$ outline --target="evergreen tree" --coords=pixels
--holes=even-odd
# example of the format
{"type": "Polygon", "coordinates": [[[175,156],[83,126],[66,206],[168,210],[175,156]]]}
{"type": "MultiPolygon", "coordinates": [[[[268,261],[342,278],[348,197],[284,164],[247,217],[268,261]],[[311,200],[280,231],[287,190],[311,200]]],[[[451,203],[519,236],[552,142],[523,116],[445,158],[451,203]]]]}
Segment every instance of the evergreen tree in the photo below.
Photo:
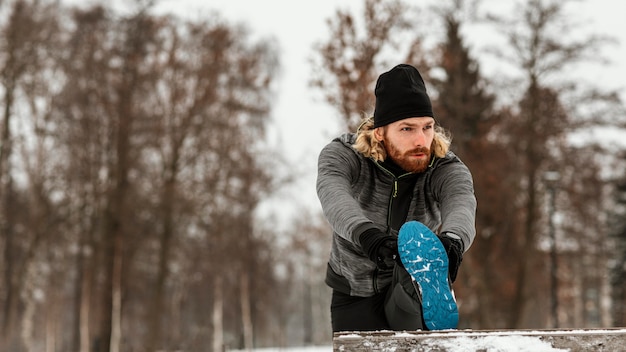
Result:
{"type": "Polygon", "coordinates": [[[488,92],[486,82],[481,76],[479,64],[471,55],[461,34],[462,21],[460,15],[466,12],[457,1],[453,6],[440,12],[445,25],[446,37],[439,50],[438,63],[446,74],[442,79],[431,78],[438,96],[435,102],[438,122],[453,134],[452,150],[467,164],[473,175],[475,191],[479,206],[476,219],[477,239],[465,257],[461,271],[469,274],[459,276],[454,288],[459,292],[466,290],[466,294],[459,294],[460,302],[472,302],[468,304],[461,304],[463,324],[475,328],[501,325],[505,319],[502,313],[510,310],[507,301],[506,281],[511,278],[510,265],[498,265],[508,254],[506,240],[516,222],[510,199],[515,190],[511,183],[513,170],[508,149],[503,146],[499,138],[491,138],[496,134],[506,111],[494,111],[494,95],[488,92]],[[491,280],[475,280],[479,277],[491,280]]]}
{"type": "Polygon", "coordinates": [[[492,112],[493,104],[495,99],[493,95],[487,92],[484,81],[481,76],[479,65],[470,55],[469,50],[465,44],[461,35],[461,20],[451,11],[443,16],[447,33],[445,42],[440,47],[439,63],[445,72],[445,78],[441,79],[432,78],[431,81],[439,93],[439,97],[436,101],[437,107],[437,119],[440,124],[452,132],[454,139],[454,152],[463,158],[469,155],[473,144],[485,137],[493,126],[496,119],[492,112]]]}

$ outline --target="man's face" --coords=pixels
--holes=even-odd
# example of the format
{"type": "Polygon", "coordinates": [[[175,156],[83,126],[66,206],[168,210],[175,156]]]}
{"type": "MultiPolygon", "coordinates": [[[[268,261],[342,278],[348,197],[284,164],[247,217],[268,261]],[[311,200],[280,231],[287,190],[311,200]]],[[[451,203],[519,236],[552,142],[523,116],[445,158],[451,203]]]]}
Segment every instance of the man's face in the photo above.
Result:
{"type": "Polygon", "coordinates": [[[434,128],[435,122],[432,117],[414,117],[397,121],[382,127],[376,129],[374,133],[378,140],[383,141],[388,155],[395,163],[407,171],[417,173],[425,171],[429,164],[432,153],[430,149],[434,138],[434,128]]]}

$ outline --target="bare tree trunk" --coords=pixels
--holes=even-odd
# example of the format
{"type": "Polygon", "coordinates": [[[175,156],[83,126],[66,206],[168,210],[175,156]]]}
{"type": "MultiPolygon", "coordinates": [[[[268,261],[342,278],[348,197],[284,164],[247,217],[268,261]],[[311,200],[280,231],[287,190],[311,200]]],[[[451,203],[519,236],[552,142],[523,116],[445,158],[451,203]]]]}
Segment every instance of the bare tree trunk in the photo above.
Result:
{"type": "MultiPolygon", "coordinates": [[[[494,322],[491,304],[492,295],[494,291],[491,286],[492,282],[489,280],[476,280],[473,282],[475,290],[475,297],[478,307],[476,310],[477,316],[476,326],[482,327],[495,326],[494,322]]],[[[487,258],[484,260],[477,260],[473,263],[477,273],[482,273],[482,277],[491,278],[493,274],[493,267],[487,258]]],[[[485,243],[483,248],[491,249],[493,248],[490,239],[484,239],[485,243]]],[[[479,257],[473,257],[470,259],[478,258],[483,259],[479,257]]]]}
{"type": "MultiPolygon", "coordinates": [[[[611,290],[610,275],[602,275],[602,273],[599,273],[599,280],[601,281],[600,294],[600,305],[601,323],[601,327],[610,327],[614,325],[612,325],[611,294],[611,290]]],[[[606,265],[606,256],[601,259],[604,263],[606,265]]],[[[605,266],[601,266],[598,268],[604,268],[605,266]]]]}
{"type": "MultiPolygon", "coordinates": [[[[572,283],[574,293],[573,294],[573,307],[571,307],[573,319],[574,326],[584,326],[584,310],[586,297],[583,295],[585,289],[583,277],[580,275],[573,275],[572,283]]],[[[582,260],[575,260],[572,264],[572,273],[578,273],[583,272],[584,267],[582,260]]],[[[574,257],[578,259],[581,257],[579,252],[573,252],[575,253],[574,257]]]]}
{"type": "Polygon", "coordinates": [[[173,291],[170,310],[171,312],[171,318],[170,335],[172,341],[180,342],[182,338],[182,329],[186,327],[181,316],[181,307],[185,299],[185,289],[184,284],[179,283],[173,287],[173,291]]]}
{"type": "Polygon", "coordinates": [[[535,212],[536,208],[535,201],[535,176],[533,171],[529,175],[528,188],[527,192],[528,198],[525,208],[526,214],[526,219],[523,239],[523,243],[521,247],[521,253],[528,257],[519,264],[519,269],[516,274],[516,293],[514,297],[512,313],[510,316],[510,321],[507,327],[514,328],[519,328],[524,320],[524,314],[527,303],[528,278],[529,266],[534,263],[535,241],[536,237],[534,233],[535,223],[535,212]]]}
{"type": "Polygon", "coordinates": [[[73,309],[73,334],[71,347],[73,351],[83,352],[80,348],[81,337],[80,333],[81,321],[81,316],[82,292],[84,277],[84,262],[83,245],[81,240],[78,244],[79,249],[76,258],[76,262],[75,266],[76,270],[76,278],[74,286],[73,309]]]}
{"type": "Polygon", "coordinates": [[[22,346],[29,341],[32,331],[32,321],[35,308],[35,303],[30,292],[32,292],[34,284],[31,276],[32,264],[43,237],[42,232],[35,228],[35,234],[33,240],[22,254],[23,258],[16,263],[14,271],[10,277],[12,286],[8,289],[13,291],[12,296],[14,301],[9,308],[11,310],[8,316],[12,322],[7,331],[8,342],[12,349],[18,350],[22,347],[14,347],[17,346],[22,346]],[[21,327],[22,331],[18,333],[17,326],[21,327]],[[21,293],[26,292],[23,299],[21,293]],[[18,313],[22,314],[20,317],[18,313]],[[18,310],[23,309],[23,311],[18,310]]]}
{"type": "Polygon", "coordinates": [[[45,352],[56,352],[56,337],[58,322],[59,311],[56,304],[46,308],[46,323],[45,346],[45,352]]]}
{"type": "MultiPolygon", "coordinates": [[[[176,172],[174,165],[171,170],[169,170],[170,175],[163,188],[162,205],[163,229],[160,238],[160,248],[158,260],[158,268],[156,284],[154,288],[155,294],[153,301],[151,305],[150,330],[148,334],[148,350],[167,349],[166,339],[162,330],[163,317],[166,316],[166,307],[165,300],[166,288],[168,277],[168,267],[172,241],[173,237],[173,209],[175,185],[175,178],[176,172]]],[[[172,162],[173,166],[176,162],[172,162]]]]}
{"type": "Polygon", "coordinates": [[[244,271],[240,275],[240,297],[242,317],[243,336],[244,342],[244,349],[248,351],[252,350],[253,346],[253,325],[252,321],[251,310],[250,279],[248,273],[244,271]]]}
{"type": "Polygon", "coordinates": [[[0,138],[0,203],[2,214],[0,214],[0,236],[4,238],[3,268],[4,272],[3,283],[6,294],[4,298],[2,314],[3,318],[2,330],[0,334],[0,347],[8,348],[13,335],[17,310],[18,297],[13,278],[17,260],[16,256],[14,228],[12,212],[13,194],[13,185],[9,160],[11,152],[11,140],[12,138],[10,128],[11,110],[13,102],[13,88],[5,84],[5,95],[4,100],[5,104],[3,122],[0,138]]]}
{"type": "MultiPolygon", "coordinates": [[[[56,352],[57,344],[57,339],[59,335],[59,326],[61,325],[59,321],[63,311],[65,310],[62,304],[62,300],[63,292],[54,292],[53,295],[47,295],[47,303],[44,309],[45,319],[45,352],[56,352]]],[[[62,334],[59,340],[63,341],[62,334]]]]}
{"type": "Polygon", "coordinates": [[[21,279],[25,282],[23,286],[26,293],[23,299],[24,311],[21,317],[21,321],[20,328],[21,326],[20,336],[22,344],[27,351],[31,351],[34,350],[33,342],[34,322],[34,316],[36,309],[36,303],[32,294],[35,285],[32,270],[34,270],[30,264],[24,271],[24,275],[21,279]]]}
{"type": "MultiPolygon", "coordinates": [[[[509,325],[510,328],[520,328],[524,321],[524,315],[528,299],[528,278],[531,267],[536,261],[536,246],[538,213],[537,188],[539,167],[546,157],[537,146],[537,136],[531,134],[525,137],[522,142],[527,146],[523,157],[523,167],[526,184],[525,194],[526,198],[523,208],[525,216],[524,226],[520,240],[520,249],[525,258],[519,265],[519,269],[516,274],[516,293],[513,300],[513,307],[509,325]]],[[[535,122],[533,117],[540,115],[539,104],[541,97],[536,77],[531,75],[527,94],[530,99],[528,103],[523,105],[527,111],[522,111],[523,126],[532,126],[535,122]]],[[[532,131],[531,127],[526,129],[532,131]]]]}
{"type": "Polygon", "coordinates": [[[92,268],[91,262],[92,257],[87,255],[88,248],[86,244],[82,243],[79,246],[79,252],[77,255],[77,276],[74,300],[74,322],[75,320],[73,343],[73,350],[81,352],[89,352],[90,342],[90,332],[89,325],[91,296],[92,276],[91,272],[92,268]]]}
{"type": "MultiPolygon", "coordinates": [[[[312,268],[309,264],[303,267],[304,275],[303,281],[304,291],[304,295],[302,304],[303,306],[303,342],[304,346],[310,346],[313,342],[314,329],[313,320],[314,313],[313,310],[312,294],[313,286],[312,279],[314,276],[312,272],[312,268]]],[[[307,261],[312,263],[310,251],[307,246],[305,250],[307,261]]]]}
{"type": "Polygon", "coordinates": [[[223,308],[224,304],[223,291],[223,278],[217,273],[214,279],[213,292],[213,299],[212,322],[213,332],[212,336],[213,346],[213,351],[218,352],[224,350],[224,342],[223,338],[224,334],[223,319],[223,308]]]}
{"type": "Polygon", "coordinates": [[[118,234],[115,239],[114,246],[113,270],[112,281],[112,296],[111,325],[111,331],[110,352],[120,352],[121,336],[121,317],[122,295],[122,272],[123,262],[122,241],[121,234],[118,234]]]}
{"type": "Polygon", "coordinates": [[[80,324],[79,328],[80,340],[80,352],[90,352],[90,332],[89,323],[90,319],[91,289],[90,281],[92,276],[90,270],[88,277],[83,278],[82,286],[83,285],[81,298],[80,303],[80,324]]]}
{"type": "MultiPolygon", "coordinates": [[[[16,259],[14,257],[15,251],[13,241],[14,236],[12,226],[9,219],[5,217],[2,228],[2,232],[5,238],[4,249],[4,263],[3,267],[4,271],[4,280],[3,284],[6,295],[4,299],[3,310],[3,324],[0,342],[0,347],[7,348],[11,342],[15,317],[17,314],[17,293],[13,278],[15,269],[16,259]]],[[[4,187],[3,191],[4,195],[5,215],[9,213],[7,209],[9,201],[8,200],[8,187],[4,187]]]]}
{"type": "Polygon", "coordinates": [[[130,156],[133,115],[132,102],[132,91],[135,85],[137,77],[136,68],[131,66],[125,70],[129,77],[117,94],[122,98],[117,108],[118,112],[115,118],[117,123],[115,134],[115,147],[116,163],[113,168],[115,184],[111,201],[114,208],[112,215],[112,231],[108,235],[112,235],[111,264],[111,292],[110,303],[109,348],[109,352],[119,352],[121,340],[121,322],[123,255],[123,244],[126,233],[126,221],[125,217],[128,213],[126,209],[130,189],[129,184],[130,156]]]}

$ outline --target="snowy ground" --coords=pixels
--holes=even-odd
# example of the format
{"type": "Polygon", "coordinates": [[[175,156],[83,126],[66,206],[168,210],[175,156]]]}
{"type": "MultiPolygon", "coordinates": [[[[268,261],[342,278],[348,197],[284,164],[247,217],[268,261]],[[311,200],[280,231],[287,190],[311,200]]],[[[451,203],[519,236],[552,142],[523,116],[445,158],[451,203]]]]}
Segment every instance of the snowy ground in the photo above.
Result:
{"type": "MultiPolygon", "coordinates": [[[[313,346],[311,347],[301,347],[279,348],[269,348],[255,349],[250,352],[333,352],[333,346],[313,346]]],[[[246,352],[241,350],[233,350],[229,352],[246,352]]]]}
{"type": "MultiPolygon", "coordinates": [[[[467,330],[457,331],[435,332],[424,335],[407,332],[397,332],[391,335],[379,336],[374,335],[367,337],[367,343],[376,351],[394,351],[398,346],[398,341],[404,341],[408,343],[405,347],[415,347],[415,339],[419,339],[419,351],[473,352],[478,351],[501,352],[550,352],[583,351],[595,351],[600,345],[608,348],[601,351],[615,350],[626,351],[623,347],[626,340],[626,328],[613,328],[615,329],[551,330],[544,330],[532,331],[528,330],[476,331],[467,330]],[[544,341],[544,338],[549,336],[551,341],[544,341]]],[[[333,346],[273,348],[256,349],[248,352],[333,352],[333,346]]],[[[354,345],[354,340],[361,340],[363,335],[347,333],[335,337],[335,344],[343,351],[356,346],[363,347],[358,343],[354,345]]]]}
{"type": "Polygon", "coordinates": [[[338,349],[347,351],[351,348],[369,346],[378,351],[395,351],[398,346],[405,348],[413,348],[418,347],[419,351],[471,352],[479,351],[500,352],[561,352],[584,351],[625,351],[626,328],[613,328],[611,329],[585,329],[525,330],[500,330],[488,331],[454,330],[423,333],[409,332],[398,332],[390,334],[383,334],[375,333],[365,338],[361,335],[348,333],[336,336],[334,342],[338,349]]]}

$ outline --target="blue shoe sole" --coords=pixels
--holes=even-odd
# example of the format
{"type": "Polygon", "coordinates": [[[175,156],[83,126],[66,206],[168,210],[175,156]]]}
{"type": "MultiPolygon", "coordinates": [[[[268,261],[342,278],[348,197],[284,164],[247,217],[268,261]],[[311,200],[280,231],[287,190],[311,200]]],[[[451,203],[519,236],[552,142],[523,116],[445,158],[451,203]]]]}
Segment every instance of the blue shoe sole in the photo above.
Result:
{"type": "Polygon", "coordinates": [[[399,231],[398,240],[398,247],[400,258],[407,271],[420,288],[423,318],[427,328],[431,330],[455,329],[458,325],[458,308],[448,280],[448,258],[445,250],[439,239],[428,227],[417,221],[411,221],[404,224],[399,231]]]}

